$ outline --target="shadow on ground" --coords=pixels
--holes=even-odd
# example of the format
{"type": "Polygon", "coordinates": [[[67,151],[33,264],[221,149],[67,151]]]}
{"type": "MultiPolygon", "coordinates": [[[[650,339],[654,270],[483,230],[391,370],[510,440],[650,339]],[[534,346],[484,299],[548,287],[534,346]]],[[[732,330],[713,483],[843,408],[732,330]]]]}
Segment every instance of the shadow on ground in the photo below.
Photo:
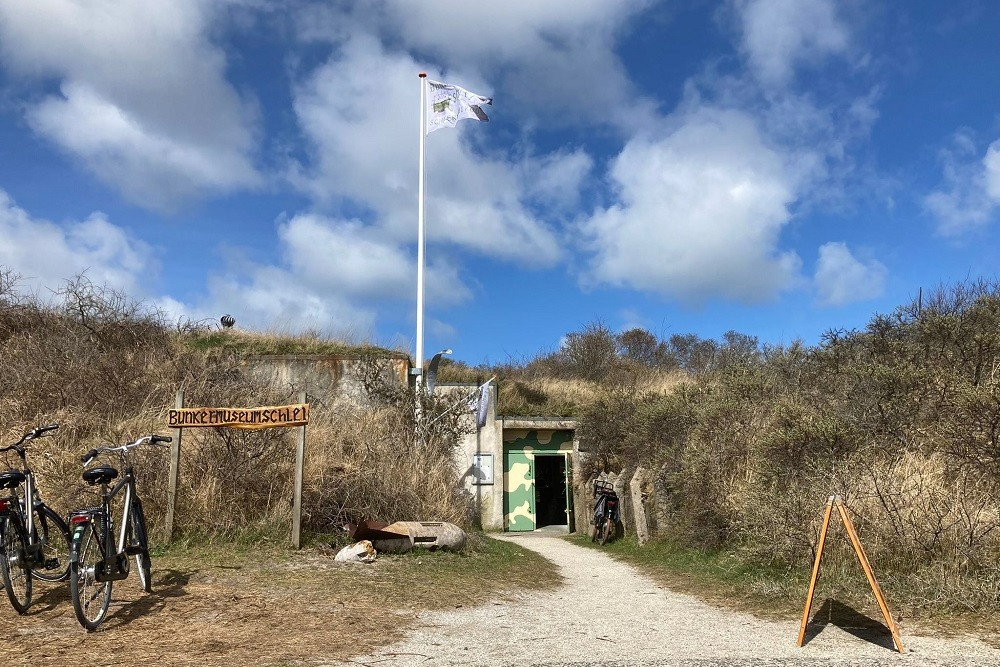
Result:
{"type": "Polygon", "coordinates": [[[840,602],[827,598],[807,626],[803,644],[807,644],[823,630],[827,625],[833,625],[858,638],[889,650],[896,651],[890,629],[882,622],[872,618],[840,602]]]}
{"type": "Polygon", "coordinates": [[[154,573],[153,592],[148,594],[142,594],[136,599],[126,602],[110,616],[102,629],[119,627],[127,625],[138,618],[158,612],[166,606],[168,599],[181,597],[187,595],[186,587],[189,582],[192,573],[175,570],[167,570],[157,580],[154,573]]]}

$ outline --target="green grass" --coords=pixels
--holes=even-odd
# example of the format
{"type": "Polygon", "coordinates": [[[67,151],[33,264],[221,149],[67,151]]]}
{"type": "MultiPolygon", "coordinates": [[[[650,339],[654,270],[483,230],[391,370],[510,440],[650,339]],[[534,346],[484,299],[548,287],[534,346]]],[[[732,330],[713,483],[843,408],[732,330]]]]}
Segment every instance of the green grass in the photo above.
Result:
{"type": "Polygon", "coordinates": [[[634,538],[628,537],[612,542],[603,547],[591,543],[588,537],[572,538],[582,545],[603,549],[612,556],[638,567],[669,588],[694,595],[715,603],[752,612],[761,616],[779,618],[791,618],[801,614],[810,573],[749,563],[741,559],[737,554],[723,550],[693,549],[672,541],[658,540],[640,547],[634,538]]]}
{"type": "MultiPolygon", "coordinates": [[[[714,604],[747,612],[763,618],[801,620],[812,569],[776,567],[750,562],[734,551],[691,548],[670,540],[656,540],[640,547],[634,538],[627,537],[600,547],[585,536],[569,538],[580,545],[604,550],[612,556],[636,567],[667,588],[693,595],[714,604]]],[[[905,631],[946,635],[976,635],[991,645],[1000,647],[1000,609],[972,612],[965,612],[942,606],[932,607],[916,604],[911,592],[895,585],[898,580],[880,574],[876,568],[875,573],[895,619],[901,619],[905,631]]],[[[883,620],[874,595],[854,555],[825,554],[812,606],[815,613],[828,598],[878,621],[883,620]]]]}

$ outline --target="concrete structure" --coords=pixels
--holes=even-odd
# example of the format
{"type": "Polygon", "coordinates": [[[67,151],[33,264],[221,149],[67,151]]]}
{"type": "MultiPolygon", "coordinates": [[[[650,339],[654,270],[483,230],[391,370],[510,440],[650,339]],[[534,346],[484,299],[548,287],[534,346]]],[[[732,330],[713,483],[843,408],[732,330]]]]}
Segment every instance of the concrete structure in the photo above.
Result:
{"type": "Polygon", "coordinates": [[[292,354],[282,355],[258,355],[247,358],[246,366],[259,377],[281,388],[287,388],[290,393],[305,391],[312,401],[318,401],[329,405],[342,400],[348,400],[361,403],[366,402],[365,375],[371,373],[404,384],[408,381],[410,362],[407,354],[384,352],[367,359],[345,355],[292,354]]]}
{"type": "MultiPolygon", "coordinates": [[[[576,422],[568,419],[540,417],[505,417],[496,414],[497,384],[490,383],[490,403],[485,426],[464,438],[457,452],[459,469],[464,487],[474,500],[483,530],[523,532],[547,527],[553,530],[584,531],[589,523],[589,506],[584,504],[582,513],[577,511],[581,498],[576,480],[580,480],[580,454],[576,437],[576,422]]],[[[477,388],[475,384],[448,384],[439,386],[437,390],[469,394],[477,388]]]]}
{"type": "MultiPolygon", "coordinates": [[[[462,484],[475,503],[483,530],[525,531],[543,529],[588,532],[591,501],[580,473],[580,453],[576,436],[576,422],[568,419],[540,417],[504,417],[497,414],[497,386],[495,382],[489,385],[490,399],[485,427],[476,430],[472,414],[468,418],[473,432],[466,436],[456,450],[456,468],[462,484]]],[[[307,391],[310,402],[332,405],[340,401],[366,402],[365,383],[375,380],[371,374],[400,383],[409,383],[411,364],[407,355],[397,352],[367,359],[342,355],[259,355],[248,359],[247,368],[259,377],[291,392],[307,391]]],[[[476,391],[478,384],[437,384],[436,394],[450,393],[457,399],[476,391]]]]}

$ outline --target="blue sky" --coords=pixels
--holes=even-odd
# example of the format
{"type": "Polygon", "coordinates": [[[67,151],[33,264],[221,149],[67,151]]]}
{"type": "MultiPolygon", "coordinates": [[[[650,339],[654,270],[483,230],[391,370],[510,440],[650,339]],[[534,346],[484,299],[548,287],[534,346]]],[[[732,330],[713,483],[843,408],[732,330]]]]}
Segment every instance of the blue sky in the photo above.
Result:
{"type": "Polygon", "coordinates": [[[21,288],[44,296],[78,272],[156,304],[172,318],[204,319],[232,313],[241,329],[312,331],[414,351],[419,72],[494,98],[489,124],[469,120],[427,136],[427,354],[447,346],[469,364],[525,359],[558,349],[562,336],[598,319],[615,330],[641,326],[660,336],[690,332],[716,339],[731,328],[771,343],[817,340],[829,328],[854,328],[938,285],[997,275],[1000,233],[1000,6],[991,1],[765,0],[686,1],[624,0],[310,2],[295,0],[0,0],[0,264],[22,275],[21,288]]]}

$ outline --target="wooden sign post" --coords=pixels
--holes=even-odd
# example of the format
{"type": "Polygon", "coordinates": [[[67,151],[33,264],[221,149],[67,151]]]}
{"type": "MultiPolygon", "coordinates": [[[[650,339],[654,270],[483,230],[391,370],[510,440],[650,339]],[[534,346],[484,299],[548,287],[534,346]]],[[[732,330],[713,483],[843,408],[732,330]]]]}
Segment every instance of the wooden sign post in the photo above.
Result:
{"type": "Polygon", "coordinates": [[[301,503],[306,425],[309,421],[309,405],[306,401],[306,392],[299,392],[299,403],[294,405],[245,408],[216,408],[206,407],[184,408],[184,390],[178,390],[174,409],[169,410],[168,425],[173,431],[174,437],[171,449],[170,469],[168,482],[166,527],[167,541],[171,541],[175,514],[177,489],[179,474],[181,437],[183,429],[201,427],[246,429],[251,430],[279,427],[300,427],[296,442],[296,453],[294,477],[292,529],[291,541],[294,548],[300,548],[301,532],[301,503]]]}
{"type": "Polygon", "coordinates": [[[845,505],[840,497],[835,495],[829,497],[823,519],[819,541],[798,638],[798,647],[803,645],[819,571],[833,507],[836,506],[841,519],[850,539],[855,552],[875,596],[887,626],[891,632],[894,644],[900,653],[905,653],[897,628],[880,587],[877,582],[869,561],[864,551],[845,505]]]}

